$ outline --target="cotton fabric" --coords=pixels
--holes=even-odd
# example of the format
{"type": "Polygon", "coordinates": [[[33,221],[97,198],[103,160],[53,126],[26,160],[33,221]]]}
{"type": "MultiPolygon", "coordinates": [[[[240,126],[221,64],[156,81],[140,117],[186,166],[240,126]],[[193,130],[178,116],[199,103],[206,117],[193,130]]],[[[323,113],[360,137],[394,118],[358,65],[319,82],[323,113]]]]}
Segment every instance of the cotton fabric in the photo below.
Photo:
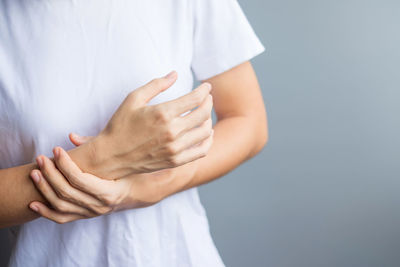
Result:
{"type": "MultiPolygon", "coordinates": [[[[174,69],[180,74],[176,84],[152,100],[150,105],[174,99],[191,91],[194,79],[203,80],[221,73],[263,52],[264,48],[235,0],[67,0],[0,0],[0,168],[7,168],[32,162],[39,153],[52,157],[52,148],[58,145],[67,150],[74,147],[68,140],[68,132],[76,132],[82,135],[95,135],[99,133],[128,93],[154,78],[162,76],[174,69]]],[[[217,267],[224,266],[210,235],[208,222],[196,188],[171,196],[157,204],[147,208],[122,211],[107,215],[60,225],[41,217],[12,229],[15,244],[9,266],[13,267],[130,266],[185,266],[217,267]]]]}

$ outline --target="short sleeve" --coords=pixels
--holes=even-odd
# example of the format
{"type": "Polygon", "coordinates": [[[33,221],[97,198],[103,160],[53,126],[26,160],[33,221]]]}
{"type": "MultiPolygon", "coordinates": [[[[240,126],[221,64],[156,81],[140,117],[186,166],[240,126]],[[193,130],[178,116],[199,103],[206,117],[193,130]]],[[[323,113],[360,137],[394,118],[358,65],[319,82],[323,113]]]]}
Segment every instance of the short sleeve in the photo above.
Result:
{"type": "Polygon", "coordinates": [[[192,62],[192,70],[197,80],[205,80],[228,70],[242,63],[251,59],[265,50],[264,46],[260,41],[246,17],[237,0],[194,0],[194,27],[193,40],[194,44],[192,62]]]}

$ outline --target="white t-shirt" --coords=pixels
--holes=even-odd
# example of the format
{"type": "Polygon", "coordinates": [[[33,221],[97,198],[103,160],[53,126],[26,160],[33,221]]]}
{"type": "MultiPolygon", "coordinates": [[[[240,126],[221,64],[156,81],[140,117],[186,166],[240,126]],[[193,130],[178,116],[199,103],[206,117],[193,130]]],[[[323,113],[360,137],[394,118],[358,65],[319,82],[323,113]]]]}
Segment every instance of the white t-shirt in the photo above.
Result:
{"type": "MultiPolygon", "coordinates": [[[[153,100],[152,104],[174,99],[193,90],[193,78],[203,80],[221,73],[263,52],[264,48],[253,31],[236,0],[62,0],[0,0],[0,169],[33,162],[38,154],[52,155],[51,150],[57,144],[68,150],[74,147],[68,140],[68,132],[76,132],[82,135],[96,135],[105,125],[127,94],[152,79],[164,75],[174,69],[180,74],[176,84],[153,100]]],[[[206,214],[199,200],[198,192],[195,188],[171,196],[159,203],[147,208],[122,211],[107,215],[60,225],[46,219],[40,218],[17,227],[15,233],[15,245],[10,263],[11,267],[64,267],[77,266],[92,267],[113,266],[120,267],[185,266],[224,266],[210,236],[206,214]]]]}

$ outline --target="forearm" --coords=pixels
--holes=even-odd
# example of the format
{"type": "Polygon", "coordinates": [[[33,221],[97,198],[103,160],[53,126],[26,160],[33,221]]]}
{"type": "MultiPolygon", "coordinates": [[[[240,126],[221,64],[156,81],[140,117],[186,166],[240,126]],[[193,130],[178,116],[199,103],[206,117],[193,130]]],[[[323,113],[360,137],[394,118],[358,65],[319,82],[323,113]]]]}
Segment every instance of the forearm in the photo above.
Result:
{"type": "Polygon", "coordinates": [[[0,170],[0,228],[1,228],[18,224],[37,218],[39,216],[29,209],[28,205],[32,200],[45,201],[36,189],[29,176],[30,171],[38,167],[32,163],[31,164],[21,165],[21,166],[0,170]]]}
{"type": "Polygon", "coordinates": [[[234,169],[242,163],[252,157],[261,150],[267,140],[266,134],[260,128],[256,123],[261,123],[263,126],[263,121],[258,122],[253,119],[244,116],[228,117],[220,121],[215,125],[214,130],[215,129],[213,146],[207,156],[199,160],[196,171],[190,182],[186,185],[184,189],[194,187],[211,181],[224,175],[234,169]]]}
{"type": "Polygon", "coordinates": [[[167,195],[171,195],[178,192],[210,182],[226,174],[248,159],[252,157],[260,151],[267,141],[267,136],[266,121],[265,117],[257,118],[247,116],[233,116],[220,120],[214,127],[214,142],[207,156],[185,166],[178,167],[174,173],[173,178],[165,189],[162,194],[167,195]],[[192,173],[192,168],[195,171],[192,173]]]}
{"type": "MultiPolygon", "coordinates": [[[[34,219],[38,217],[37,213],[32,212],[28,206],[30,202],[35,201],[47,202],[37,190],[30,177],[30,172],[34,169],[38,169],[37,163],[31,163],[6,169],[0,169],[0,228],[7,227],[23,223],[34,219]]],[[[90,153],[89,146],[82,146],[69,151],[70,156],[75,160],[77,164],[82,166],[87,169],[90,169],[94,165],[90,163],[90,153]]]]}
{"type": "Polygon", "coordinates": [[[224,119],[217,123],[214,128],[215,132],[213,145],[208,155],[204,158],[199,160],[197,171],[191,181],[187,186],[188,188],[207,183],[228,173],[245,161],[251,158],[261,150],[267,141],[267,137],[258,126],[257,123],[261,123],[263,125],[262,121],[257,122],[243,116],[243,117],[238,116],[224,119]]]}
{"type": "MultiPolygon", "coordinates": [[[[177,79],[177,73],[173,72],[165,77],[153,80],[147,84],[135,90],[128,95],[113,116],[107,125],[105,135],[101,133],[89,141],[82,144],[68,152],[74,163],[84,172],[109,180],[120,178],[133,173],[149,172],[179,165],[170,162],[169,158],[176,155],[164,155],[163,151],[174,141],[182,141],[175,138],[160,138],[172,132],[195,130],[196,126],[204,122],[205,115],[211,115],[212,105],[209,95],[211,89],[208,84],[203,84],[190,93],[171,101],[157,105],[147,106],[148,102],[157,95],[169,88],[177,79]],[[180,115],[194,109],[195,111],[184,117],[180,115]],[[155,151],[160,151],[160,153],[149,153],[155,151]],[[132,138],[132,133],[135,133],[135,138],[132,138]],[[169,110],[167,114],[162,110],[169,110]]],[[[28,207],[29,203],[35,200],[45,202],[32,182],[30,176],[30,172],[37,167],[34,163],[26,165],[0,170],[0,227],[4,227],[22,223],[37,218],[28,207]]],[[[195,144],[196,138],[184,141],[184,148],[189,147],[195,144]]],[[[201,157],[201,153],[196,153],[195,158],[201,157]]]]}

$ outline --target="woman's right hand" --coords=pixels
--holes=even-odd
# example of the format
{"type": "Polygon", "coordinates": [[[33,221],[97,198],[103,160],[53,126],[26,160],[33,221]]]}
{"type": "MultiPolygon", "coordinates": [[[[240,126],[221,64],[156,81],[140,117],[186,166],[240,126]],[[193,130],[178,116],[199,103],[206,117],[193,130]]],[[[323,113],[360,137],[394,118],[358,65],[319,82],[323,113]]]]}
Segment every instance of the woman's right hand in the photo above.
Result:
{"type": "Polygon", "coordinates": [[[105,179],[113,179],[120,178],[129,174],[151,172],[167,168],[176,167],[203,157],[207,154],[209,146],[205,146],[203,141],[212,135],[211,111],[213,103],[211,95],[211,85],[206,82],[188,94],[171,101],[155,105],[146,105],[150,100],[173,85],[177,78],[177,72],[172,72],[168,75],[152,81],[129,94],[114,114],[104,129],[95,137],[90,140],[97,175],[105,179]]]}

